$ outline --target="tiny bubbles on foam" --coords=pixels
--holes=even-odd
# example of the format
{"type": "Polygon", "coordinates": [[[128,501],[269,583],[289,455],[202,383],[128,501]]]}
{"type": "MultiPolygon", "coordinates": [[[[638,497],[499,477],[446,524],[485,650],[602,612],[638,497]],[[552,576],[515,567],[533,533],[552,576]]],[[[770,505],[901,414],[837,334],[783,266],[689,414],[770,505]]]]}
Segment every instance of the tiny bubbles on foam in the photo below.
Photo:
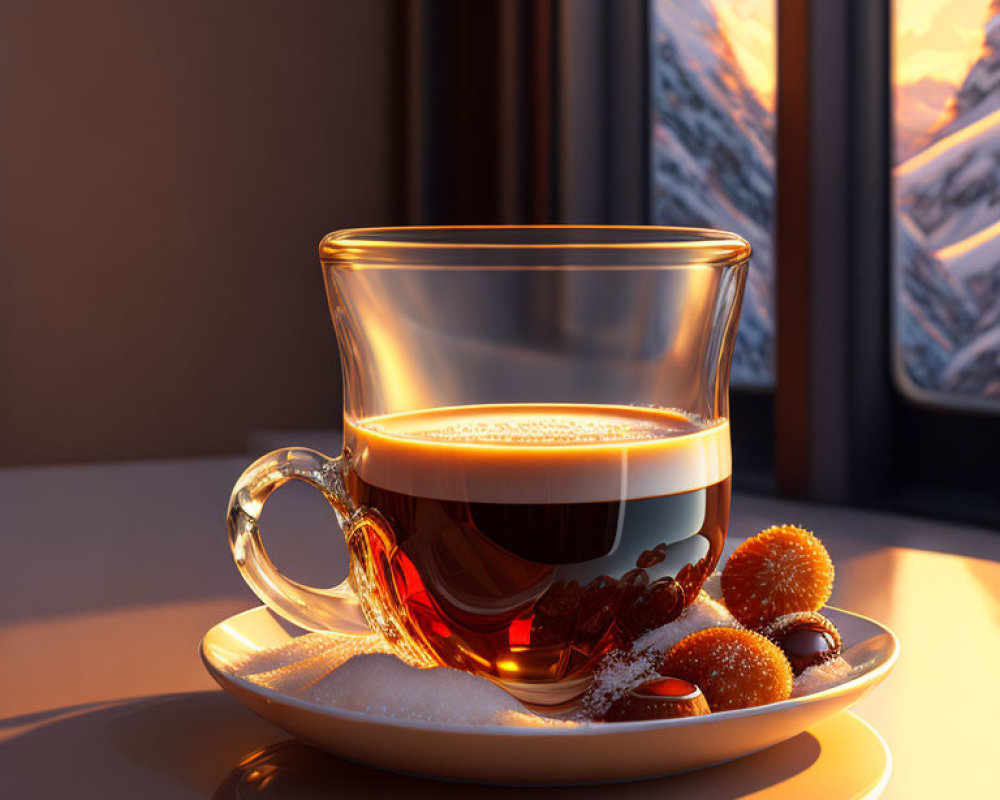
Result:
{"type": "Polygon", "coordinates": [[[438,441],[510,444],[594,444],[606,442],[639,441],[676,436],[681,428],[664,423],[638,420],[619,421],[561,417],[554,417],[549,419],[534,418],[517,420],[487,419],[426,428],[410,432],[410,436],[438,441]]]}

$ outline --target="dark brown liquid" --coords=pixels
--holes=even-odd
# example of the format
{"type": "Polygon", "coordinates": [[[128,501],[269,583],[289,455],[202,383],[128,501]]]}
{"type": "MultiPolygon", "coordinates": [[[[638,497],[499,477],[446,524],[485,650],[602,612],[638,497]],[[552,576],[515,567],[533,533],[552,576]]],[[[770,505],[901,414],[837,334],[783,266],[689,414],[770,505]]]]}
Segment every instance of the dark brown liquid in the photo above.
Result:
{"type": "Polygon", "coordinates": [[[357,525],[349,540],[355,564],[365,564],[365,591],[380,593],[385,607],[399,610],[395,619],[418,649],[434,654],[440,662],[510,682],[527,683],[570,680],[590,673],[596,661],[611,648],[624,645],[644,632],[672,620],[692,601],[719,559],[727,528],[730,502],[730,478],[694,491],[625,501],[534,504],[465,502],[433,499],[382,489],[349,472],[346,481],[349,495],[368,523],[357,525]]]}

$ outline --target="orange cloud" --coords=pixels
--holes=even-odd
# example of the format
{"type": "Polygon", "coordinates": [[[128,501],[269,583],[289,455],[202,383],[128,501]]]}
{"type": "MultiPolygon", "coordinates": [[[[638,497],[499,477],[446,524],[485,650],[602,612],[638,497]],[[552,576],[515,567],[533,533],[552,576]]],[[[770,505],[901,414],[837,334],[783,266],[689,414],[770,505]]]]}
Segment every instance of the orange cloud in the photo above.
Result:
{"type": "Polygon", "coordinates": [[[980,52],[983,39],[983,24],[988,14],[989,0],[893,0],[893,82],[897,85],[913,84],[926,77],[943,80],[956,85],[960,84],[980,52]]]}
{"type": "Polygon", "coordinates": [[[749,83],[765,106],[773,109],[776,84],[776,58],[775,41],[776,19],[776,0],[712,0],[721,30],[729,41],[737,61],[749,83]]]}

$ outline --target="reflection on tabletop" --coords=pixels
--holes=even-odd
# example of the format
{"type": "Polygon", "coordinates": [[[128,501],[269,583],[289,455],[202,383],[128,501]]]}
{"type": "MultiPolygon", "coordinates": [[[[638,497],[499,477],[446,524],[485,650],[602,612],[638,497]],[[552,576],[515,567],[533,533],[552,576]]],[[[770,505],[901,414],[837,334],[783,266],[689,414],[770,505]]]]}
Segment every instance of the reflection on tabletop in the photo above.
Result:
{"type": "MultiPolygon", "coordinates": [[[[554,788],[486,786],[475,787],[477,796],[530,798],[569,794],[581,798],[649,798],[676,797],[691,800],[727,800],[745,797],[766,798],[809,798],[813,800],[842,800],[878,797],[891,772],[891,756],[882,738],[866,722],[846,711],[785,742],[761,752],[717,767],[662,778],[629,783],[554,788]]],[[[249,752],[217,788],[212,800],[244,800],[248,798],[295,798],[327,796],[331,792],[348,795],[372,792],[382,796],[456,798],[469,796],[469,784],[442,782],[381,772],[335,758],[292,739],[249,752]]]]}
{"type": "MultiPolygon", "coordinates": [[[[364,797],[468,797],[470,784],[437,781],[388,773],[348,762],[301,744],[247,711],[220,690],[170,695],[53,711],[42,720],[33,715],[0,722],[0,770],[4,776],[3,796],[25,800],[37,798],[87,798],[160,800],[261,798],[364,797]],[[12,726],[22,730],[9,738],[12,726]]],[[[567,788],[475,787],[474,794],[522,800],[553,795],[586,798],[652,798],[679,797],[688,800],[736,800],[743,797],[830,800],[876,797],[889,778],[891,758],[885,743],[872,727],[850,712],[844,712],[787,741],[753,755],[712,768],[664,778],[628,783],[567,788]]]]}
{"type": "MultiPolygon", "coordinates": [[[[0,563],[0,653],[17,655],[0,659],[0,769],[3,798],[131,798],[175,800],[212,797],[229,772],[249,754],[289,737],[249,712],[215,686],[197,656],[198,640],[215,624],[256,604],[233,568],[224,540],[220,505],[246,458],[222,458],[5,471],[0,476],[0,530],[16,530],[0,563]],[[52,486],[59,486],[60,503],[51,502],[52,486]]],[[[894,672],[855,708],[887,741],[896,762],[883,798],[897,800],[940,796],[964,800],[1000,798],[1000,773],[992,768],[1000,703],[995,674],[1000,652],[1000,537],[994,531],[903,516],[736,494],[728,547],[762,527],[787,520],[816,531],[824,540],[838,569],[832,604],[886,623],[899,637],[903,654],[894,672]]],[[[331,583],[343,578],[345,548],[334,551],[329,507],[306,488],[298,499],[293,485],[276,496],[269,519],[275,530],[289,530],[288,571],[314,582],[323,577],[316,548],[330,545],[331,583]],[[286,517],[280,502],[290,496],[286,517]]],[[[448,784],[400,778],[314,755],[341,772],[365,776],[378,795],[449,792],[448,784]]],[[[694,798],[693,776],[603,788],[607,791],[663,796],[665,786],[680,786],[694,798]]],[[[780,751],[781,747],[702,774],[721,775],[780,751]]],[[[328,787],[321,794],[351,795],[328,787]]],[[[758,774],[751,785],[756,792],[763,783],[758,774]]]]}

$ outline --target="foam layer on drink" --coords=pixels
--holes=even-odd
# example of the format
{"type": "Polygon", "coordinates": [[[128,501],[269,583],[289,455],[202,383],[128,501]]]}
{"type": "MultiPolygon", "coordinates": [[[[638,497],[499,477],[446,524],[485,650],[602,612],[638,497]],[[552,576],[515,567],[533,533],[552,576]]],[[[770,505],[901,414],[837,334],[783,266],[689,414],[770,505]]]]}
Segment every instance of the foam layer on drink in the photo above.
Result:
{"type": "Polygon", "coordinates": [[[363,481],[380,488],[426,498],[487,503],[558,503],[601,502],[659,496],[696,490],[719,482],[731,475],[729,425],[724,419],[705,424],[677,411],[642,407],[550,404],[515,404],[453,407],[380,416],[346,424],[346,442],[352,453],[352,468],[363,481]]]}

